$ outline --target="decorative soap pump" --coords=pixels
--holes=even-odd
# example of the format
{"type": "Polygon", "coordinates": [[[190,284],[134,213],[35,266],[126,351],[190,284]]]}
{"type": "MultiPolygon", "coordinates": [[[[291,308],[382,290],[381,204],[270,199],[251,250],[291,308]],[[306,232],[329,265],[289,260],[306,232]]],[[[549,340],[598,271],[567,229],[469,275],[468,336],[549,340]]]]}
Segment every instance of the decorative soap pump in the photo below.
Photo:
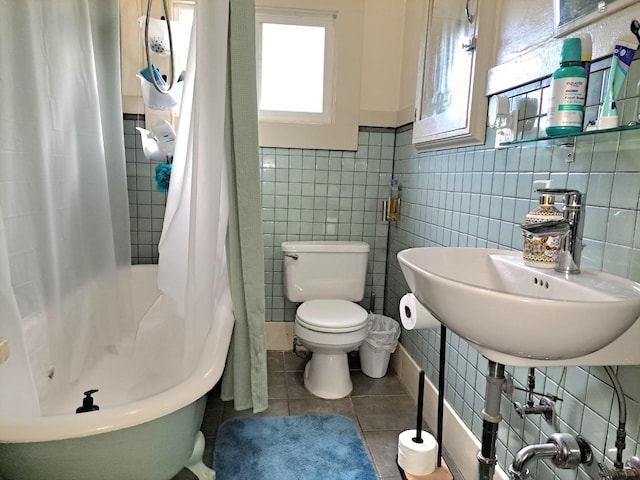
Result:
{"type": "MultiPolygon", "coordinates": [[[[523,230],[524,241],[523,258],[524,262],[528,265],[541,268],[554,268],[558,263],[561,245],[561,235],[546,236],[542,236],[523,230]]],[[[539,199],[539,205],[527,214],[525,218],[525,224],[531,224],[563,219],[563,213],[555,207],[555,197],[547,192],[541,192],[539,199]]],[[[547,189],[551,187],[551,180],[535,180],[534,184],[539,183],[544,184],[544,188],[547,189]]]]}

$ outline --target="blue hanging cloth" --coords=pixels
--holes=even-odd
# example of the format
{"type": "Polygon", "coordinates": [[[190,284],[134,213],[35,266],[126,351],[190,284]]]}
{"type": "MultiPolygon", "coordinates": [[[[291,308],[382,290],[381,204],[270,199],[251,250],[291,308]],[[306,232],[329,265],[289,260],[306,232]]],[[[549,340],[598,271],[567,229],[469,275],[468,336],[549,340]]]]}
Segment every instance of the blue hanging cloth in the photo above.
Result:
{"type": "Polygon", "coordinates": [[[172,168],[172,163],[165,163],[163,164],[158,164],[156,167],[156,180],[157,190],[160,192],[168,192],[169,187],[172,168]]]}

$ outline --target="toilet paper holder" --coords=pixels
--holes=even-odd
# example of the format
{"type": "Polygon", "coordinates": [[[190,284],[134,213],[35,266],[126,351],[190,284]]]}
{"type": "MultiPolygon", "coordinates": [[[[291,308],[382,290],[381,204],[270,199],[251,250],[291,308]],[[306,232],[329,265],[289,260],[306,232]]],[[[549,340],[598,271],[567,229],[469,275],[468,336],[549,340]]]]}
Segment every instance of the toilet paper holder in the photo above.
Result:
{"type": "Polygon", "coordinates": [[[407,480],[405,470],[413,463],[412,467],[418,469],[424,469],[423,475],[432,473],[434,469],[441,466],[441,449],[438,441],[438,450],[435,464],[431,463],[433,457],[429,458],[434,447],[434,440],[432,436],[427,433],[430,441],[426,444],[423,438],[423,428],[422,426],[423,418],[425,373],[422,369],[419,375],[416,426],[415,430],[410,430],[402,432],[399,436],[398,441],[398,454],[396,458],[396,462],[400,473],[403,479],[407,480]],[[407,438],[407,434],[412,436],[410,442],[415,443],[413,447],[407,438]],[[415,464],[416,458],[419,458],[419,464],[415,464]],[[422,464],[423,460],[427,463],[422,464]]]}

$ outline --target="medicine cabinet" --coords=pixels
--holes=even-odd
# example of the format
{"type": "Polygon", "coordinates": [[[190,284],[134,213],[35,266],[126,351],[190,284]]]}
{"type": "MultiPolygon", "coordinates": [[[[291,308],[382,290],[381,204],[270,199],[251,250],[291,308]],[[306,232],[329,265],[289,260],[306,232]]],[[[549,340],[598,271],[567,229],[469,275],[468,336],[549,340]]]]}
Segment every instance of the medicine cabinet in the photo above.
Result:
{"type": "Polygon", "coordinates": [[[488,70],[493,60],[495,8],[492,2],[476,0],[427,0],[427,13],[423,28],[422,42],[420,51],[413,135],[413,142],[418,150],[423,151],[484,143],[487,110],[486,83],[488,70]]]}

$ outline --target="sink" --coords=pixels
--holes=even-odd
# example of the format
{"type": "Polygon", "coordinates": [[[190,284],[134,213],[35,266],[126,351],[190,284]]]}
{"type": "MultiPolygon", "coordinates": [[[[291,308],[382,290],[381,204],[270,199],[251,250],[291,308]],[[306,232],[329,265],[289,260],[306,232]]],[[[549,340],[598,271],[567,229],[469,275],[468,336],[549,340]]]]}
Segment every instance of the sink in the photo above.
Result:
{"type": "Polygon", "coordinates": [[[635,322],[640,314],[640,284],[620,277],[587,269],[576,275],[569,275],[549,269],[533,268],[524,263],[519,252],[478,248],[423,247],[400,251],[398,258],[404,277],[415,296],[442,324],[469,342],[484,356],[496,362],[515,366],[640,364],[640,355],[637,346],[640,341],[640,322],[635,322]]]}

